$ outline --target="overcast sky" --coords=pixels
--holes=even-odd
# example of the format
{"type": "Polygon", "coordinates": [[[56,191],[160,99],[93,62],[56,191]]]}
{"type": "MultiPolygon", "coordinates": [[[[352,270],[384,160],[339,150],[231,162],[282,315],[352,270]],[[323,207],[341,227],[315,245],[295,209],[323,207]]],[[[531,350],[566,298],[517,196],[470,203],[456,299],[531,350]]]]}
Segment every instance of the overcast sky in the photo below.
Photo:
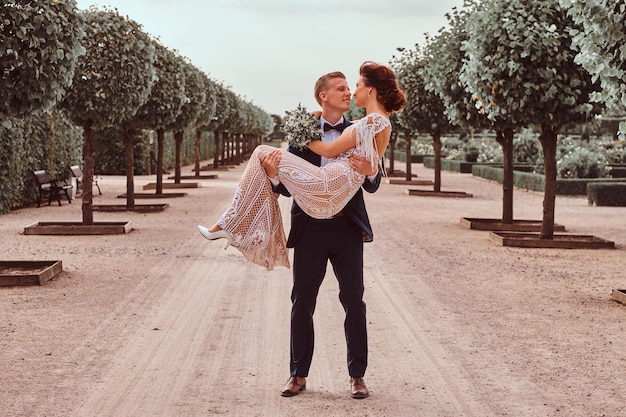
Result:
{"type": "Polygon", "coordinates": [[[445,16],[454,6],[461,7],[464,0],[315,0],[81,0],[77,0],[79,9],[86,9],[91,5],[110,6],[142,25],[145,31],[158,38],[169,48],[177,50],[210,77],[232,87],[234,92],[268,112],[282,115],[300,103],[312,110],[318,107],[313,97],[313,86],[318,76],[331,71],[340,70],[346,74],[350,87],[354,90],[360,64],[368,60],[387,64],[399,47],[412,48],[415,43],[424,44],[424,32],[434,34],[447,23],[445,16]]]}

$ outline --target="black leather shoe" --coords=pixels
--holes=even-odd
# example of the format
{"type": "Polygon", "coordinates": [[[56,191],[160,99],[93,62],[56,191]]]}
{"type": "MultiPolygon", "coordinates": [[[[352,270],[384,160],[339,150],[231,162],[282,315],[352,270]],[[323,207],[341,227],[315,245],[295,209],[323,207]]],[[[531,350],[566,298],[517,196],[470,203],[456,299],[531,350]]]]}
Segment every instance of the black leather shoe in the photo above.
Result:
{"type": "Polygon", "coordinates": [[[293,376],[289,378],[289,379],[280,394],[285,397],[290,397],[298,395],[302,391],[306,390],[306,381],[305,377],[293,376]]]}
{"type": "Polygon", "coordinates": [[[369,391],[362,377],[353,378],[350,379],[351,393],[351,397],[357,399],[361,399],[369,397],[369,391]]]}

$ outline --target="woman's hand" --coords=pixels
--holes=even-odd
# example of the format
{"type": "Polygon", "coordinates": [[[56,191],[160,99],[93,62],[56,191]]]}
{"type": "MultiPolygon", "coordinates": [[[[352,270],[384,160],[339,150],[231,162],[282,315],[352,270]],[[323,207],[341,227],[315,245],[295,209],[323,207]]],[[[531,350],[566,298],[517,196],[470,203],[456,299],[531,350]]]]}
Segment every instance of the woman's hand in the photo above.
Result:
{"type": "Polygon", "coordinates": [[[278,173],[278,166],[280,162],[282,154],[280,150],[277,149],[272,151],[266,155],[261,159],[261,164],[265,170],[266,174],[269,178],[275,178],[278,173]]]}
{"type": "Polygon", "coordinates": [[[371,176],[376,175],[378,171],[377,167],[372,168],[371,164],[369,160],[359,155],[354,154],[349,157],[349,164],[352,169],[358,173],[365,176],[371,176]]]}

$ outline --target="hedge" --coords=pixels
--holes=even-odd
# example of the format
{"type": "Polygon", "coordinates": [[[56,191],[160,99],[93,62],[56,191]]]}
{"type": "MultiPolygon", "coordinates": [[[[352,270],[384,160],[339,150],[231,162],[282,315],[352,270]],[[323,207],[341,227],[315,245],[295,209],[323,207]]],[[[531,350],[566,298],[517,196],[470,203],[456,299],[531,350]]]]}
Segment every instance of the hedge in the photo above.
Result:
{"type": "Polygon", "coordinates": [[[24,207],[37,201],[38,189],[31,171],[38,169],[46,169],[52,177],[64,178],[69,176],[68,167],[75,164],[79,164],[82,159],[82,130],[73,125],[61,112],[55,111],[46,114],[40,113],[21,119],[9,119],[0,125],[0,213],[6,213],[13,209],[24,207]]]}
{"type": "MultiPolygon", "coordinates": [[[[615,178],[582,178],[580,179],[557,179],[556,190],[556,195],[587,195],[587,188],[588,184],[598,184],[623,182],[623,179],[615,178]]],[[[544,175],[525,172],[514,170],[514,187],[530,191],[540,192],[544,192],[544,175]]],[[[500,167],[481,165],[475,165],[472,170],[472,175],[478,177],[493,181],[502,183],[503,177],[503,169],[500,167]]]]}
{"type": "Polygon", "coordinates": [[[620,182],[616,183],[590,183],[587,187],[587,196],[589,204],[593,205],[594,203],[598,206],[626,206],[626,182],[620,182]]]}
{"type": "MultiPolygon", "coordinates": [[[[38,169],[46,169],[52,178],[65,178],[70,176],[68,166],[76,164],[82,166],[82,148],[83,144],[82,129],[72,124],[62,112],[54,110],[50,113],[34,115],[23,119],[9,119],[0,124],[0,214],[6,214],[11,210],[31,205],[37,201],[38,190],[31,171],[38,169]]],[[[111,130],[97,133],[95,173],[102,175],[125,175],[124,148],[120,133],[111,130]]],[[[139,134],[135,141],[135,175],[144,175],[150,173],[150,153],[156,154],[156,140],[151,145],[148,134],[139,134]]],[[[195,132],[189,131],[184,134],[182,149],[181,164],[188,165],[195,162],[195,132]]],[[[164,153],[164,169],[172,169],[175,165],[175,147],[173,134],[167,132],[164,153]]],[[[209,132],[204,132],[201,139],[201,159],[206,160],[212,156],[214,147],[213,134],[209,132]]]]}

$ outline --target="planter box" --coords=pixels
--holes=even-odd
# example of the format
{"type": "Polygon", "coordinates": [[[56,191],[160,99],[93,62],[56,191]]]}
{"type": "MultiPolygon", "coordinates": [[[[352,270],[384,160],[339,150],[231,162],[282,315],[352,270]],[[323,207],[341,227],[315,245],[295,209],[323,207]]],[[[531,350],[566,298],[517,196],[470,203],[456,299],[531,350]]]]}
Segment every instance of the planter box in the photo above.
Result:
{"type": "MultiPolygon", "coordinates": [[[[485,218],[471,218],[463,217],[460,221],[461,225],[473,230],[494,231],[506,231],[529,232],[541,232],[542,220],[513,220],[513,224],[503,224],[501,219],[485,218]]],[[[554,224],[554,231],[564,232],[566,228],[562,225],[554,224]]]]}
{"type": "MultiPolygon", "coordinates": [[[[199,183],[195,182],[191,182],[189,183],[178,183],[180,184],[172,183],[162,183],[163,189],[172,189],[195,188],[199,188],[199,183]]],[[[156,183],[147,183],[149,184],[143,186],[144,191],[145,190],[156,189],[156,183]]]]}
{"type": "Polygon", "coordinates": [[[580,235],[554,234],[553,239],[539,239],[539,233],[507,232],[491,232],[489,236],[490,240],[505,246],[535,248],[550,248],[573,249],[611,249],[615,247],[614,242],[590,235],[580,235]]]}
{"type": "Polygon", "coordinates": [[[40,285],[62,272],[62,263],[59,259],[54,261],[0,261],[0,286],[17,286],[40,285]]]}
{"type": "Polygon", "coordinates": [[[441,191],[437,192],[429,190],[405,189],[405,194],[412,196],[418,196],[439,197],[462,198],[471,198],[474,196],[469,193],[453,191],[441,191]]]}
{"type": "MultiPolygon", "coordinates": [[[[388,172],[387,170],[387,177],[400,177],[405,178],[406,176],[406,172],[401,170],[392,170],[394,171],[389,170],[388,172]]],[[[411,174],[411,177],[417,177],[417,174],[411,174]]]]}
{"type": "Polygon", "coordinates": [[[132,230],[131,223],[129,220],[128,222],[96,222],[92,225],[85,225],[81,222],[36,222],[24,228],[24,235],[97,235],[126,234],[132,230]]]}
{"type": "MultiPolygon", "coordinates": [[[[180,176],[180,179],[183,180],[205,179],[217,179],[219,175],[215,174],[210,174],[208,175],[198,175],[200,176],[190,175],[180,176]]],[[[175,176],[168,176],[167,178],[171,180],[175,180],[175,176]]]]}
{"type": "Polygon", "coordinates": [[[622,289],[613,289],[612,292],[611,298],[616,301],[622,304],[626,305],[626,290],[622,289]]]}
{"type": "Polygon", "coordinates": [[[92,207],[93,211],[106,212],[128,212],[126,211],[145,213],[156,212],[160,212],[165,210],[170,204],[164,203],[159,204],[135,204],[133,209],[129,209],[124,205],[93,205],[92,207]]]}
{"type": "Polygon", "coordinates": [[[398,185],[403,185],[424,186],[434,186],[434,182],[430,180],[415,180],[395,179],[391,179],[389,178],[385,180],[387,184],[398,185]]]}
{"type": "MultiPolygon", "coordinates": [[[[235,168],[232,166],[219,166],[218,168],[214,168],[213,165],[207,165],[200,168],[200,171],[227,171],[232,168],[235,168]]],[[[191,170],[195,172],[195,168],[191,170]]]]}
{"type": "MultiPolygon", "coordinates": [[[[169,198],[173,198],[184,197],[188,195],[187,193],[182,192],[178,193],[166,193],[162,194],[150,193],[134,193],[135,199],[154,199],[169,198]]],[[[116,197],[119,198],[126,199],[128,194],[121,194],[116,197]]]]}

